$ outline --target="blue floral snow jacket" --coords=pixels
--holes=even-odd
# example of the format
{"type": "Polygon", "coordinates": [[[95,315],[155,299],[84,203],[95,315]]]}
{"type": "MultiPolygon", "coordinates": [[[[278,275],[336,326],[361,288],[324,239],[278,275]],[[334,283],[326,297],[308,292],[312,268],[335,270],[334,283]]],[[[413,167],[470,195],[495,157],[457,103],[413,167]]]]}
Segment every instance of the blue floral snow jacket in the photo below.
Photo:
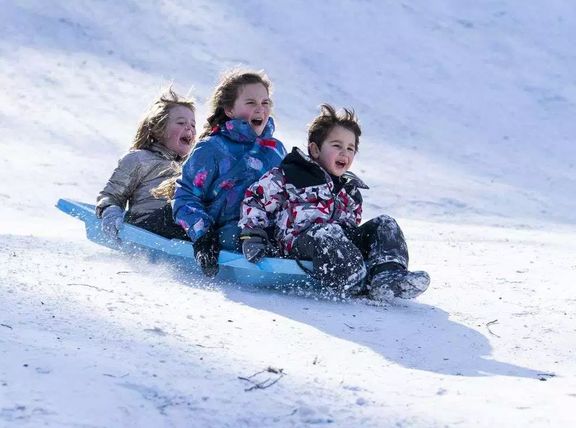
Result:
{"type": "Polygon", "coordinates": [[[181,176],[176,183],[176,189],[172,205],[175,222],[183,227],[193,242],[206,233],[209,228],[219,229],[230,224],[236,225],[240,216],[240,206],[247,188],[271,168],[278,166],[286,154],[283,144],[272,137],[275,128],[273,119],[269,118],[268,122],[261,136],[257,136],[247,121],[234,119],[214,128],[210,136],[198,142],[183,167],[181,176]]]}

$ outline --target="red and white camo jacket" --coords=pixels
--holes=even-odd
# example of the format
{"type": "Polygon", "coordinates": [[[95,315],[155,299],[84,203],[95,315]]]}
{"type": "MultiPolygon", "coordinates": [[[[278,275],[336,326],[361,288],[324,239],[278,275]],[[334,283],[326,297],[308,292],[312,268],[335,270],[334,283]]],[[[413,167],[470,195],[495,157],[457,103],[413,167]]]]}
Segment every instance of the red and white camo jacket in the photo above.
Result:
{"type": "Polygon", "coordinates": [[[337,223],[343,226],[355,227],[361,223],[362,199],[359,188],[369,188],[357,177],[349,171],[338,179],[341,183],[335,183],[332,177],[317,163],[304,154],[301,150],[294,148],[292,152],[286,156],[279,167],[273,168],[247,189],[241,208],[241,217],[239,224],[243,234],[249,234],[250,229],[266,229],[273,226],[275,238],[279,244],[284,255],[290,255],[295,238],[315,224],[337,223]]]}

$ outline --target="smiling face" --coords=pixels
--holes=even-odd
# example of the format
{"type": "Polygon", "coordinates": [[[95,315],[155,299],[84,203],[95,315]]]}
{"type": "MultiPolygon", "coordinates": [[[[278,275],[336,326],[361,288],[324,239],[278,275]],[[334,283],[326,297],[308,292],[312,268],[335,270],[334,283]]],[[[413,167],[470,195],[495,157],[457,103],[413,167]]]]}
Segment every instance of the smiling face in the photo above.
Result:
{"type": "Polygon", "coordinates": [[[241,88],[232,108],[225,110],[227,117],[235,119],[241,119],[247,121],[255,132],[257,136],[260,136],[264,130],[271,112],[271,101],[269,97],[268,91],[264,85],[260,83],[246,84],[241,88]]]}
{"type": "Polygon", "coordinates": [[[310,143],[309,148],[309,152],[312,158],[322,166],[326,171],[335,176],[340,177],[350,168],[354,159],[356,152],[356,137],[353,132],[341,126],[337,125],[329,132],[326,138],[321,144],[320,149],[315,142],[310,143]]]}
{"type": "Polygon", "coordinates": [[[163,144],[170,150],[183,157],[187,156],[190,152],[194,144],[196,133],[195,115],[193,111],[184,106],[176,105],[170,109],[166,126],[163,136],[163,144]]]}

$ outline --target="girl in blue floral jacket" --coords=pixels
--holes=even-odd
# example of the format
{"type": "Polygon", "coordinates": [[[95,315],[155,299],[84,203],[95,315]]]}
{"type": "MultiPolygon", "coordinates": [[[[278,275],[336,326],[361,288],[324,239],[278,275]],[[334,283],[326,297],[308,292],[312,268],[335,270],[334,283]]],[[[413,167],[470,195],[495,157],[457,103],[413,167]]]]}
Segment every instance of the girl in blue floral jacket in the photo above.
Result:
{"type": "Polygon", "coordinates": [[[279,164],[287,153],[281,142],[273,138],[274,124],[271,114],[270,81],[262,72],[245,72],[233,70],[223,76],[212,97],[211,103],[212,111],[200,140],[183,166],[182,175],[176,182],[176,188],[172,204],[175,222],[182,226],[193,243],[197,262],[207,276],[214,276],[218,270],[217,259],[220,248],[240,252],[238,220],[240,215],[240,206],[247,188],[267,171],[279,164]]]}

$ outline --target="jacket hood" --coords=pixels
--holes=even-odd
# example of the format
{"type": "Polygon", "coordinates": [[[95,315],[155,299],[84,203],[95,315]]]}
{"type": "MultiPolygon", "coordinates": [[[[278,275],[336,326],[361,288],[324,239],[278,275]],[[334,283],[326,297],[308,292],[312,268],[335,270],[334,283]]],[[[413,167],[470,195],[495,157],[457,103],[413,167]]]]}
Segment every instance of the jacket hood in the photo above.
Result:
{"type": "Polygon", "coordinates": [[[269,117],[261,136],[258,137],[248,122],[241,119],[232,119],[217,127],[211,135],[219,133],[236,142],[243,143],[252,143],[259,139],[261,140],[272,139],[275,128],[275,124],[273,118],[269,117]]]}
{"type": "MultiPolygon", "coordinates": [[[[284,171],[289,183],[299,188],[325,184],[333,180],[328,172],[312,159],[298,148],[294,147],[290,153],[285,157],[280,166],[284,171]]],[[[353,173],[348,171],[341,176],[344,186],[353,186],[362,189],[369,189],[369,187],[358,177],[353,173]]]]}

